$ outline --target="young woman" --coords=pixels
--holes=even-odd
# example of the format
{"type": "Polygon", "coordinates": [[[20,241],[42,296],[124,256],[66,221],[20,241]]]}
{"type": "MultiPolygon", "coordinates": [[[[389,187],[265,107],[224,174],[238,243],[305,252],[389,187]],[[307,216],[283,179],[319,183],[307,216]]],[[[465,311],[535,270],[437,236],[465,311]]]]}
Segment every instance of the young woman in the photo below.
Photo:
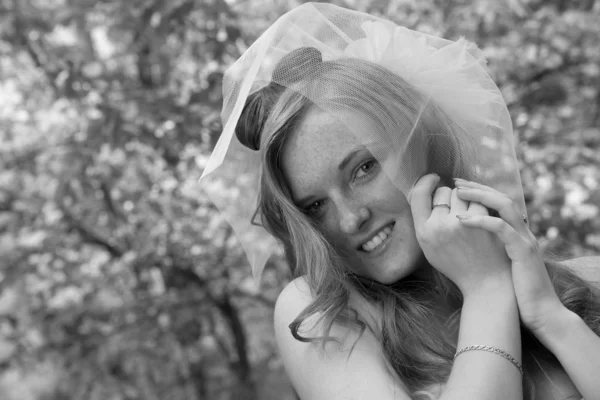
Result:
{"type": "Polygon", "coordinates": [[[485,71],[485,64],[476,48],[464,40],[451,42],[414,32],[374,17],[325,4],[306,4],[281,17],[227,72],[224,87],[224,132],[204,173],[234,180],[242,192],[241,200],[228,201],[212,196],[241,237],[258,277],[261,253],[255,250],[245,234],[264,228],[282,244],[295,278],[281,293],[274,312],[277,340],[288,374],[301,399],[568,399],[600,399],[600,385],[594,376],[600,368],[600,288],[559,263],[543,260],[528,226],[512,138],[512,127],[501,95],[485,71]],[[258,207],[248,205],[249,196],[259,181],[258,207]]]}

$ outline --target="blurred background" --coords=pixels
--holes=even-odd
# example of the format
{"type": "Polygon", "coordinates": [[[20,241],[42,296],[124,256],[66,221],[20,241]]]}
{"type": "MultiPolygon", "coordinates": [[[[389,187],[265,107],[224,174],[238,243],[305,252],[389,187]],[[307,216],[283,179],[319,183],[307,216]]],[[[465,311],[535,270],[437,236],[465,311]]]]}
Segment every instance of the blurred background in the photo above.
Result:
{"type": "MultiPolygon", "coordinates": [[[[269,261],[260,290],[253,287],[249,265],[235,238],[197,182],[220,132],[221,80],[224,71],[271,22],[301,1],[277,0],[0,0],[0,400],[163,400],[295,399],[275,345],[272,324],[273,303],[290,276],[284,261],[276,256],[269,261]]],[[[333,3],[386,17],[403,26],[457,40],[461,35],[477,43],[488,59],[491,74],[503,92],[513,119],[531,225],[544,247],[568,257],[597,254],[600,247],[600,129],[600,0],[340,0],[333,3]]]]}

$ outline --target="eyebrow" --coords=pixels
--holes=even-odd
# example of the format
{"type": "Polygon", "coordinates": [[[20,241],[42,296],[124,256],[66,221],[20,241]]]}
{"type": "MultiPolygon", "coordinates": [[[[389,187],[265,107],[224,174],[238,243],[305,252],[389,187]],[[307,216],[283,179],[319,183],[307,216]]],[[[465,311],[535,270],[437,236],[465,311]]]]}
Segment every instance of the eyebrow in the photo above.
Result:
{"type": "MultiPolygon", "coordinates": [[[[344,158],[340,163],[338,167],[340,171],[344,169],[350,161],[355,158],[358,153],[359,153],[366,148],[364,146],[360,146],[359,148],[353,150],[347,155],[344,158]]],[[[296,205],[302,207],[311,200],[315,199],[315,196],[311,195],[304,197],[296,201],[295,200],[296,205]]]]}
{"type": "Polygon", "coordinates": [[[343,170],[350,161],[362,150],[364,150],[364,146],[361,146],[361,147],[354,150],[349,153],[340,163],[338,167],[339,170],[343,170]]]}

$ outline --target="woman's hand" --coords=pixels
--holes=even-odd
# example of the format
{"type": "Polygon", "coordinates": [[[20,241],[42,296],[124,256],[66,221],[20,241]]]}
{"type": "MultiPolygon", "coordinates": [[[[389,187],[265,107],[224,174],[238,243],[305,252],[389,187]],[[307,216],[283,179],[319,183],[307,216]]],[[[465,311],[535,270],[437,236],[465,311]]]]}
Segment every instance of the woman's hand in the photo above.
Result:
{"type": "Polygon", "coordinates": [[[480,228],[487,232],[497,235],[503,242],[508,256],[512,261],[512,280],[516,295],[521,319],[525,326],[535,334],[543,331],[555,315],[560,315],[564,307],[557,295],[546,269],[536,238],[530,231],[524,216],[511,199],[506,195],[487,186],[473,182],[457,179],[454,184],[458,189],[458,197],[466,201],[477,202],[490,209],[496,210],[501,218],[478,215],[467,215],[459,220],[465,227],[480,228]]]}
{"type": "Polygon", "coordinates": [[[510,262],[502,243],[495,234],[472,229],[463,226],[456,216],[458,214],[481,218],[488,215],[487,209],[479,203],[470,203],[459,198],[456,189],[452,190],[448,187],[435,188],[440,178],[436,175],[430,174],[421,178],[414,186],[408,196],[415,226],[416,236],[425,256],[432,266],[444,274],[457,285],[465,297],[478,292],[488,291],[495,287],[501,288],[511,287],[510,262]],[[436,204],[444,204],[448,206],[433,206],[436,204]]]}

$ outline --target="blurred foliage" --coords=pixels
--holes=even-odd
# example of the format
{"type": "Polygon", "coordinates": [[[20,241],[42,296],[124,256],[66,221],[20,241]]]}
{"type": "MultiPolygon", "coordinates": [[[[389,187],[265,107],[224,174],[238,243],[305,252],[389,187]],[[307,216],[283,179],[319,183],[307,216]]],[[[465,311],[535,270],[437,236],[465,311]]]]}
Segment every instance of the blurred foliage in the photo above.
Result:
{"type": "MultiPolygon", "coordinates": [[[[260,291],[253,287],[249,267],[241,248],[197,182],[220,131],[221,78],[224,71],[272,21],[300,1],[266,0],[0,0],[0,399],[117,399],[295,399],[274,344],[271,322],[274,299],[290,276],[284,262],[276,256],[268,263],[260,291]]],[[[595,253],[600,246],[599,188],[600,106],[600,2],[596,0],[407,0],[338,1],[334,3],[383,16],[405,26],[453,39],[463,36],[476,42],[488,57],[491,74],[503,92],[513,118],[532,229],[546,245],[570,257],[595,253]]]]}

